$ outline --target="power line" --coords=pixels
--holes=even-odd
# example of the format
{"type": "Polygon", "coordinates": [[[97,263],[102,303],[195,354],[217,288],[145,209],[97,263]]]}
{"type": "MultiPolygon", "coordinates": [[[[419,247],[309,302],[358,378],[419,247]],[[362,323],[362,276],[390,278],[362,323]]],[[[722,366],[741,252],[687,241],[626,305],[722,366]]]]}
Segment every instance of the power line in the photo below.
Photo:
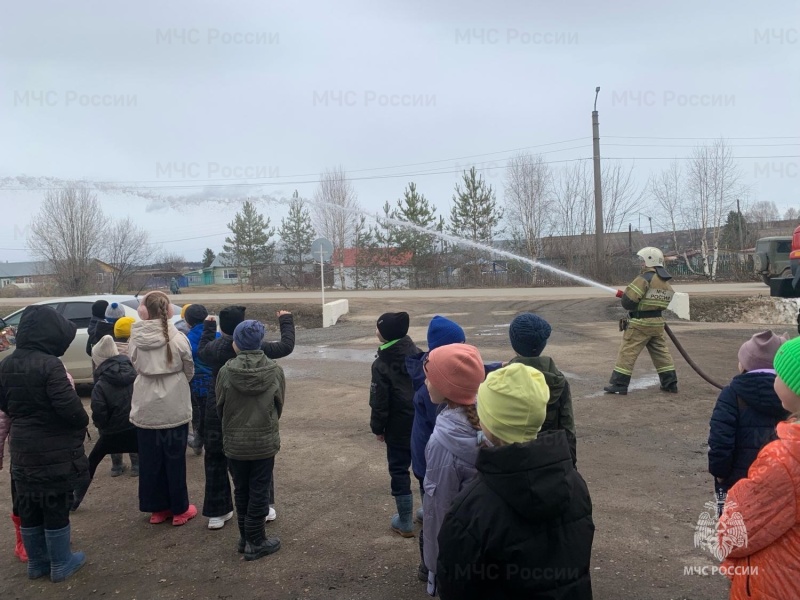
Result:
{"type": "Polygon", "coordinates": [[[603,136],[604,139],[645,139],[668,140],[715,140],[719,139],[728,140],[759,140],[782,139],[800,139],[800,136],[776,136],[754,137],[728,137],[724,136],[704,137],[662,137],[640,136],[603,136]]]}
{"type": "MultiPolygon", "coordinates": [[[[639,147],[649,147],[672,148],[693,148],[697,147],[696,145],[654,144],[630,144],[608,143],[602,146],[639,147]]],[[[784,144],[746,144],[728,145],[726,146],[732,148],[749,147],[769,147],[792,146],[800,146],[800,143],[788,143],[784,144]]]]}

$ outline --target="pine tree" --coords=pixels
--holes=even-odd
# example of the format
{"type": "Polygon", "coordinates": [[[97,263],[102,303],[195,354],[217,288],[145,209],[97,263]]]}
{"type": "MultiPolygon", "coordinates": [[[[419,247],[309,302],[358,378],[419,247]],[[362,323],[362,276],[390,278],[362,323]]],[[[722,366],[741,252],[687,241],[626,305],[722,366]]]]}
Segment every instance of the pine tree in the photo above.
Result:
{"type": "Polygon", "coordinates": [[[366,217],[362,216],[355,222],[354,233],[355,263],[354,274],[354,284],[356,289],[363,289],[371,286],[378,288],[378,277],[380,253],[380,247],[376,237],[376,227],[366,224],[366,217]]]}
{"type": "Polygon", "coordinates": [[[216,256],[212,249],[206,248],[203,256],[202,263],[203,268],[207,268],[212,264],[216,257],[216,256]]]}
{"type": "Polygon", "coordinates": [[[270,226],[270,218],[265,218],[256,211],[255,204],[245,200],[241,212],[236,213],[233,221],[227,225],[232,233],[232,237],[226,237],[221,256],[229,264],[236,267],[240,285],[243,289],[244,280],[242,268],[249,270],[249,276],[252,289],[255,290],[256,274],[258,268],[271,262],[274,256],[275,242],[270,242],[270,238],[275,234],[275,229],[270,226]]]}
{"type": "MultiPolygon", "coordinates": [[[[424,233],[412,228],[399,228],[397,233],[398,255],[411,254],[411,265],[413,272],[414,288],[420,288],[420,270],[425,267],[429,267],[436,250],[436,236],[424,233]]],[[[397,200],[396,219],[427,229],[436,229],[436,209],[423,195],[418,193],[414,182],[410,182],[404,192],[404,197],[397,200]]]]}
{"type": "MultiPolygon", "coordinates": [[[[464,189],[457,183],[450,214],[449,231],[454,235],[485,245],[491,245],[495,235],[499,234],[503,230],[497,229],[503,216],[503,209],[498,206],[492,186],[486,184],[482,176],[478,176],[474,166],[468,172],[464,171],[463,178],[464,189]]],[[[469,248],[464,253],[468,263],[476,263],[481,255],[481,251],[469,248]]]]}
{"type": "Polygon", "coordinates": [[[724,248],[742,250],[741,244],[746,243],[748,235],[747,219],[739,211],[729,211],[727,219],[720,236],[720,246],[724,248]]]}
{"type": "Polygon", "coordinates": [[[296,190],[292,197],[288,216],[281,220],[279,235],[283,243],[286,254],[284,263],[294,264],[295,279],[299,285],[302,281],[303,265],[310,261],[308,257],[315,236],[315,232],[309,211],[305,207],[305,201],[299,195],[296,190]]]}
{"type": "Polygon", "coordinates": [[[398,240],[399,236],[398,227],[388,220],[396,218],[396,213],[391,207],[390,203],[386,201],[383,207],[384,219],[377,218],[377,226],[375,229],[376,242],[380,248],[380,261],[384,267],[386,286],[391,289],[400,271],[399,267],[395,265],[398,254],[398,240]]]}
{"type": "Polygon", "coordinates": [[[495,235],[502,232],[497,228],[503,216],[503,209],[498,206],[492,186],[486,184],[482,176],[478,176],[474,166],[468,172],[464,171],[463,178],[464,189],[457,183],[450,215],[449,229],[451,233],[481,244],[491,244],[495,235]]]}

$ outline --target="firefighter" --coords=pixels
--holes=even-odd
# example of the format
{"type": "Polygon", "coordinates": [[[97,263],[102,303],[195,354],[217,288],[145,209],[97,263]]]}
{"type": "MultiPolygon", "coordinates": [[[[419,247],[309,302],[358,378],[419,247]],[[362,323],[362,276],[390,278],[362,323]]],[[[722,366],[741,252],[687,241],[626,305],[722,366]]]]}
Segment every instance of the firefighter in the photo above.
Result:
{"type": "Polygon", "coordinates": [[[668,348],[664,329],[665,323],[662,313],[671,302],[674,292],[669,283],[671,276],[664,267],[663,253],[656,247],[647,247],[640,250],[636,255],[643,259],[644,267],[639,276],[623,290],[618,292],[623,308],[629,311],[629,319],[621,320],[621,328],[624,332],[623,339],[609,384],[603,390],[608,393],[626,395],[635,363],[642,350],[646,347],[650,355],[659,376],[661,391],[677,393],[677,377],[674,364],[668,348]]]}

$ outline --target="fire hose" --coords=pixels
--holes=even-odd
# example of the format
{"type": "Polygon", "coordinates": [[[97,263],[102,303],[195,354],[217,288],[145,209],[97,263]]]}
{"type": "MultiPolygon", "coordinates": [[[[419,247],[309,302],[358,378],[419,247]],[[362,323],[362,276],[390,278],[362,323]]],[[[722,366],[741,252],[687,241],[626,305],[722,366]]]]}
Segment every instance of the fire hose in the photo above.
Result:
{"type": "MultiPolygon", "coordinates": [[[[669,325],[665,323],[664,326],[664,330],[676,348],[689,365],[701,378],[714,387],[721,390],[724,386],[705,373],[689,355],[686,350],[676,337],[669,325]]],[[[621,298],[624,293],[621,289],[616,292],[616,297],[621,298]]],[[[800,313],[798,316],[798,331],[800,331],[800,313]]]]}
{"type": "Polygon", "coordinates": [[[722,389],[725,386],[716,381],[704,372],[694,361],[689,355],[685,349],[675,336],[669,325],[665,323],[664,327],[665,331],[679,352],[696,373],[703,379],[711,385],[718,389],[722,389]]]}

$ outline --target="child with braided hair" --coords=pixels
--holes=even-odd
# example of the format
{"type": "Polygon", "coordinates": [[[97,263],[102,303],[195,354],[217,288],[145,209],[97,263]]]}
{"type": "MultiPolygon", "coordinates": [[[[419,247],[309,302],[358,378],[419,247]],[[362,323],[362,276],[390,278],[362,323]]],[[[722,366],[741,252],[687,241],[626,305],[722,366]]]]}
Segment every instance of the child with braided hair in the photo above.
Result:
{"type": "Polygon", "coordinates": [[[129,341],[129,355],[137,373],[131,403],[130,421],[137,427],[140,465],[139,492],[140,511],[152,513],[149,523],[156,524],[171,519],[174,526],[182,525],[197,515],[197,509],[189,501],[186,480],[186,454],[188,426],[192,416],[191,396],[189,383],[195,373],[191,348],[187,337],[181,334],[169,320],[172,316],[172,306],[166,294],[156,290],[144,296],[137,312],[142,319],[132,325],[129,341]]]}
{"type": "Polygon", "coordinates": [[[436,348],[429,353],[423,367],[426,377],[425,382],[433,404],[446,406],[437,416],[435,427],[425,450],[426,470],[424,481],[425,498],[423,503],[425,532],[424,541],[424,561],[428,571],[428,594],[436,596],[436,571],[438,552],[438,535],[443,520],[455,497],[478,474],[475,466],[481,441],[479,420],[476,405],[476,397],[480,384],[485,380],[485,366],[476,347],[465,344],[453,344],[436,348]]]}

